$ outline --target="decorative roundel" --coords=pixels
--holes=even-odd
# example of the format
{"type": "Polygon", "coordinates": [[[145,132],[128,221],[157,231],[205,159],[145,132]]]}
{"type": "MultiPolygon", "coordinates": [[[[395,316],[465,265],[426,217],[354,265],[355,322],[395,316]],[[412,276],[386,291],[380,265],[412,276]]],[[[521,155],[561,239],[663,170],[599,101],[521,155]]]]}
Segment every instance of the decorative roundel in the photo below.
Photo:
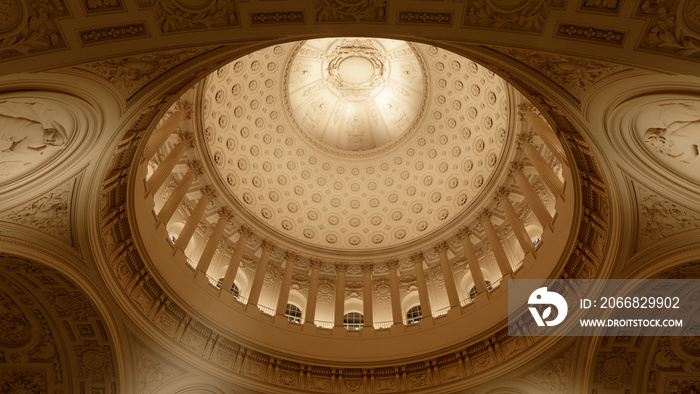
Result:
{"type": "Polygon", "coordinates": [[[258,227],[271,230],[266,236],[287,238],[290,242],[330,251],[349,249],[359,252],[393,248],[412,243],[434,232],[457,224],[471,204],[501,166],[500,159],[509,138],[509,90],[505,82],[470,60],[438,48],[415,43],[371,38],[331,38],[278,45],[247,55],[215,71],[203,81],[201,116],[203,138],[196,139],[205,145],[214,167],[226,189],[222,200],[235,201],[231,209],[248,211],[236,217],[256,217],[258,227]]]}
{"type": "Polygon", "coordinates": [[[422,55],[414,46],[403,41],[362,38],[342,38],[314,40],[303,42],[291,48],[285,74],[285,93],[284,98],[289,116],[298,131],[313,144],[330,151],[349,153],[374,150],[400,140],[420,121],[426,98],[427,76],[422,55]]]}

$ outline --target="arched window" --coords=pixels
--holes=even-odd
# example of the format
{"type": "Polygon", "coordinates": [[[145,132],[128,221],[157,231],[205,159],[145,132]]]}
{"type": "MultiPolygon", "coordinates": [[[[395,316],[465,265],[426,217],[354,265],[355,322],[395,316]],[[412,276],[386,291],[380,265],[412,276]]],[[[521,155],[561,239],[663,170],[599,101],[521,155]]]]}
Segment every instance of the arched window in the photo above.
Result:
{"type": "Polygon", "coordinates": [[[417,323],[421,320],[422,316],[422,312],[420,304],[412,307],[407,311],[406,316],[407,320],[407,324],[412,324],[417,323]]]}
{"type": "MultiPolygon", "coordinates": [[[[240,291],[236,284],[234,283],[231,288],[231,293],[232,293],[234,297],[238,297],[240,293],[240,291]]],[[[218,287],[216,288],[221,288],[224,278],[222,277],[223,278],[219,278],[216,286],[218,287]]]]}
{"type": "Polygon", "coordinates": [[[238,298],[240,294],[240,290],[236,284],[234,283],[232,286],[231,291],[232,295],[237,298],[238,298]]]}
{"type": "MultiPolygon", "coordinates": [[[[475,284],[470,290],[469,295],[470,299],[472,299],[476,298],[477,292],[475,284]]],[[[491,290],[492,288],[491,282],[487,280],[485,280],[486,285],[488,290],[491,290]]]]}
{"type": "Polygon", "coordinates": [[[346,330],[360,330],[364,325],[364,318],[362,313],[356,312],[351,312],[344,315],[344,323],[343,325],[346,330]]]}
{"type": "Polygon", "coordinates": [[[287,304],[286,307],[285,315],[289,321],[296,323],[301,323],[302,312],[300,308],[295,305],[291,304],[287,304]]]}

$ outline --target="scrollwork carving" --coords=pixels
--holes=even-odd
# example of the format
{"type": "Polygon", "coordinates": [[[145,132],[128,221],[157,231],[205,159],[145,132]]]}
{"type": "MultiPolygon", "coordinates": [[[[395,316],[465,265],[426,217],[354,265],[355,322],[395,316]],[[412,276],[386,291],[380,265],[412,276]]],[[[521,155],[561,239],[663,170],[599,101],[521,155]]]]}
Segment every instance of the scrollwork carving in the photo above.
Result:
{"type": "Polygon", "coordinates": [[[177,50],[147,54],[148,55],[135,55],[91,63],[75,67],[75,68],[90,72],[104,78],[123,90],[127,97],[131,96],[150,82],[174,67],[208,50],[210,48],[188,48],[190,49],[177,50]]]}
{"type": "Polygon", "coordinates": [[[4,214],[0,215],[0,219],[30,227],[58,238],[70,243],[72,242],[72,237],[70,231],[70,206],[72,195],[74,180],[67,182],[50,192],[43,195],[36,200],[23,206],[10,210],[4,214]]]}
{"type": "Polygon", "coordinates": [[[225,0],[211,0],[200,2],[196,8],[188,6],[189,1],[179,0],[160,0],[155,3],[154,12],[161,30],[164,33],[192,30],[205,29],[216,27],[223,27],[238,26],[240,23],[236,7],[236,3],[225,0]]]}
{"type": "Polygon", "coordinates": [[[608,76],[629,69],[625,66],[572,57],[534,51],[505,48],[501,48],[501,52],[514,59],[523,63],[552,80],[576,98],[580,100],[588,89],[592,87],[595,83],[608,76]]]}
{"type": "Polygon", "coordinates": [[[468,26],[484,27],[498,29],[524,31],[541,33],[543,31],[549,11],[553,8],[560,8],[564,6],[564,1],[560,0],[533,0],[517,2],[517,6],[514,8],[510,2],[499,0],[475,0],[467,3],[465,7],[465,17],[464,24],[468,26]]]}
{"type": "Polygon", "coordinates": [[[365,0],[349,2],[334,0],[315,0],[314,5],[315,17],[318,22],[386,22],[387,4],[387,0],[365,0]]]}
{"type": "Polygon", "coordinates": [[[139,345],[136,349],[136,373],[139,392],[148,393],[152,392],[169,380],[177,376],[184,374],[184,372],[157,357],[139,345]]]}
{"type": "Polygon", "coordinates": [[[331,302],[334,295],[334,284],[331,280],[323,279],[319,281],[318,290],[318,302],[325,304],[331,302]]]}
{"type": "Polygon", "coordinates": [[[557,394],[565,394],[570,392],[570,378],[572,359],[572,352],[568,351],[550,363],[532,373],[527,375],[527,379],[533,381],[546,389],[548,393],[557,394]]]}
{"type": "Polygon", "coordinates": [[[697,11],[697,1],[692,0],[680,1],[681,7],[677,8],[679,2],[675,0],[645,0],[640,4],[637,14],[651,19],[649,27],[638,47],[680,57],[684,57],[700,61],[700,18],[697,11]]]}
{"type": "Polygon", "coordinates": [[[642,245],[650,243],[685,230],[696,228],[700,228],[700,213],[688,209],[642,186],[636,188],[640,224],[638,245],[642,245]]]}
{"type": "Polygon", "coordinates": [[[22,1],[12,0],[4,2],[2,12],[3,17],[0,21],[0,34],[12,34],[8,37],[3,37],[3,46],[0,50],[0,61],[9,58],[49,50],[64,48],[66,44],[58,26],[55,22],[56,17],[66,15],[68,11],[61,0],[36,0],[22,1]],[[25,7],[21,6],[24,2],[25,7]]]}

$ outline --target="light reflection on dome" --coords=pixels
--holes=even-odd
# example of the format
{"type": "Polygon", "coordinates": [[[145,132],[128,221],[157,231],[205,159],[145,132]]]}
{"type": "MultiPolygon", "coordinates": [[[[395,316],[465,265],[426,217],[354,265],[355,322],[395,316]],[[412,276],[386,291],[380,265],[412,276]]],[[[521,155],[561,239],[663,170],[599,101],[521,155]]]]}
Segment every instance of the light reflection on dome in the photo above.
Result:
{"type": "Polygon", "coordinates": [[[296,49],[287,66],[287,94],[289,116],[303,135],[321,142],[329,147],[343,151],[366,151],[384,146],[413,128],[420,119],[426,95],[427,85],[420,55],[406,42],[394,40],[362,38],[341,38],[312,40],[304,42],[296,49]]]}
{"type": "Polygon", "coordinates": [[[202,126],[209,153],[223,185],[244,217],[252,217],[269,230],[272,237],[330,251],[366,252],[383,250],[411,243],[458,224],[491,185],[513,134],[509,129],[511,99],[507,84],[494,73],[459,55],[432,46],[393,40],[358,38],[337,38],[290,43],[267,48],[231,62],[206,78],[202,91],[202,126]]]}

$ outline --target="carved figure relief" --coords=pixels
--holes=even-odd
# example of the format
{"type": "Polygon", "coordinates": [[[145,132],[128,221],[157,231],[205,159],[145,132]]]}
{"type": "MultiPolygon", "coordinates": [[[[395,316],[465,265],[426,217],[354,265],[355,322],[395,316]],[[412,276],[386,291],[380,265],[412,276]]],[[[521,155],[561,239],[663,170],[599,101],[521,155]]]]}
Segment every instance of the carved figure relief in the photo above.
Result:
{"type": "Polygon", "coordinates": [[[700,154],[700,101],[672,101],[656,103],[647,107],[648,111],[653,111],[653,115],[649,114],[643,119],[637,122],[637,133],[642,133],[644,143],[653,152],[682,163],[693,163],[697,165],[700,154]]]}
{"type": "Polygon", "coordinates": [[[37,100],[15,98],[0,100],[0,182],[14,178],[24,174],[53,158],[65,147],[71,136],[73,123],[66,113],[37,100]]]}

